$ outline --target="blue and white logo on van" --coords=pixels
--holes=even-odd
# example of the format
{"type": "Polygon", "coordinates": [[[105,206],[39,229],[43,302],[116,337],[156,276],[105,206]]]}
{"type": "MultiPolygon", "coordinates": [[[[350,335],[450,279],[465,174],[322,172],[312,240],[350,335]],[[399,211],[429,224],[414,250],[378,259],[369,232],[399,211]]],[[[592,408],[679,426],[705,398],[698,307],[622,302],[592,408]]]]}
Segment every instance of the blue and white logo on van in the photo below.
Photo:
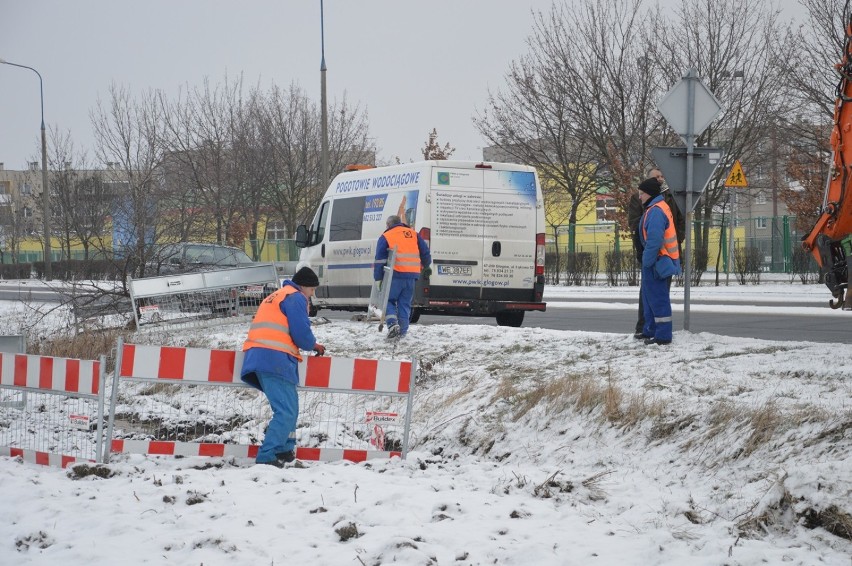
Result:
{"type": "Polygon", "coordinates": [[[437,183],[440,185],[450,185],[450,176],[449,172],[438,172],[437,175],[437,183]]]}

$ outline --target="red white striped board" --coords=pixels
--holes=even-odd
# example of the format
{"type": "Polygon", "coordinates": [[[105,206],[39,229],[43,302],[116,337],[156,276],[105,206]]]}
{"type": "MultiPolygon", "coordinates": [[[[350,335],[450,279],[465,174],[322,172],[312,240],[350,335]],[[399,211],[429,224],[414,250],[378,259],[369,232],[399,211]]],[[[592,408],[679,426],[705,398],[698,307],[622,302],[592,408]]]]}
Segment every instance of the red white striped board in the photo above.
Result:
{"type": "Polygon", "coordinates": [[[15,387],[45,390],[91,396],[98,396],[100,361],[95,361],[21,354],[0,353],[0,386],[15,387]]]}
{"type": "MultiPolygon", "coordinates": [[[[126,378],[166,380],[197,383],[243,385],[240,375],[244,352],[193,348],[123,344],[119,377],[126,378]]],[[[299,366],[300,386],[308,388],[365,391],[383,393],[405,394],[409,392],[411,368],[411,362],[407,361],[311,356],[303,359],[299,366]]]]}
{"type": "Polygon", "coordinates": [[[13,457],[21,457],[23,462],[33,464],[44,465],[64,468],[71,464],[79,462],[94,462],[94,460],[87,459],[70,456],[10,447],[0,447],[0,456],[13,457]]]}
{"type": "MultiPolygon", "coordinates": [[[[125,440],[118,439],[112,441],[111,448],[112,453],[128,453],[150,455],[185,456],[204,456],[219,457],[256,458],[259,446],[253,445],[222,444],[214,443],[197,443],[169,441],[125,440]]],[[[401,457],[401,451],[385,451],[327,448],[318,448],[296,447],[296,458],[305,461],[317,461],[328,462],[342,460],[357,462],[383,458],[401,457]]]]}

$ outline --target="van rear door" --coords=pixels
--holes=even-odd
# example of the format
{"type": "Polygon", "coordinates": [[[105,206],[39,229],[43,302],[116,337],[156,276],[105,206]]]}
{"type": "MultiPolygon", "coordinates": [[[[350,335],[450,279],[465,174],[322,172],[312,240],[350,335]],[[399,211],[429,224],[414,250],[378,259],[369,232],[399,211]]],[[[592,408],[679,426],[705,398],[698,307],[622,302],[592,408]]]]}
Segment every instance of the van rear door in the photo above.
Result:
{"type": "Polygon", "coordinates": [[[498,301],[532,301],[534,292],[537,219],[537,180],[534,171],[485,169],[484,174],[483,208],[484,228],[482,245],[483,269],[482,299],[498,301]]]}
{"type": "Polygon", "coordinates": [[[455,301],[476,300],[481,299],[483,252],[482,240],[485,228],[483,221],[484,175],[481,169],[462,169],[436,166],[432,169],[431,190],[431,237],[430,246],[433,262],[433,274],[430,279],[431,295],[438,298],[451,298],[455,301]]]}

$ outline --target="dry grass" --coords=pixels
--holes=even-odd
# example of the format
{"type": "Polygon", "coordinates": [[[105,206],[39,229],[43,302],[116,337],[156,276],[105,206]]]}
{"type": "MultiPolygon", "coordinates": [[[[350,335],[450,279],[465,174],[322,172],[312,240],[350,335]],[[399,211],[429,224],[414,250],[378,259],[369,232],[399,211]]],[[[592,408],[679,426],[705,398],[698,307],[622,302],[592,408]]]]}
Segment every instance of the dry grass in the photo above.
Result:
{"type": "Polygon", "coordinates": [[[773,401],[769,400],[763,405],[752,410],[746,412],[746,417],[751,427],[752,432],[745,442],[742,455],[746,456],[751,454],[756,450],[771,440],[777,430],[782,423],[782,417],[779,409],[773,401]]]}
{"type": "Polygon", "coordinates": [[[63,336],[40,342],[30,349],[30,353],[39,355],[92,360],[96,360],[102,355],[106,356],[108,361],[107,365],[111,366],[110,361],[114,361],[114,351],[117,340],[120,336],[126,340],[133,334],[127,330],[115,329],[98,332],[91,332],[74,336],[63,336]]]}
{"type": "Polygon", "coordinates": [[[810,508],[800,515],[803,519],[804,526],[808,528],[814,528],[821,527],[836,536],[852,541],[852,516],[834,505],[832,505],[820,511],[810,508]]]}
{"type": "Polygon", "coordinates": [[[503,400],[509,402],[515,422],[524,417],[529,411],[541,405],[546,405],[557,412],[571,405],[581,413],[598,413],[601,421],[619,426],[634,426],[645,419],[659,417],[663,412],[663,404],[660,400],[651,399],[645,394],[627,394],[608,376],[603,376],[605,380],[582,375],[570,374],[559,378],[550,380],[537,387],[522,391],[516,379],[502,379],[492,398],[492,402],[503,400]]]}

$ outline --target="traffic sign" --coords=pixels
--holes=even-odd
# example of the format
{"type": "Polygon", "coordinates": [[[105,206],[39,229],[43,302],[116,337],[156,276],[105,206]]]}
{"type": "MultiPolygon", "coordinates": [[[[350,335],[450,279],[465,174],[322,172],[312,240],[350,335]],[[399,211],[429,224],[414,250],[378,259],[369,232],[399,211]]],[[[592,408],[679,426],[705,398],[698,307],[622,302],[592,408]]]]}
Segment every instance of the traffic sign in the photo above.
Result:
{"type": "Polygon", "coordinates": [[[691,202],[692,206],[691,210],[686,210],[687,178],[686,170],[687,162],[687,153],[685,147],[654,147],[652,153],[656,164],[662,172],[680,210],[685,214],[694,210],[709,181],[724,155],[724,151],[720,148],[706,147],[694,148],[693,153],[693,186],[691,202]]]}
{"type": "Polygon", "coordinates": [[[697,137],[704,131],[723,109],[722,105],[713,94],[699,78],[694,70],[690,70],[658,103],[657,107],[674,131],[678,133],[687,144],[686,138],[690,135],[697,137]],[[690,82],[694,82],[694,100],[691,108],[689,102],[689,88],[690,82]],[[692,131],[688,131],[690,112],[693,116],[692,131]]]}
{"type": "Polygon", "coordinates": [[[734,188],[743,188],[748,187],[748,183],[743,171],[740,161],[736,159],[724,184],[725,187],[734,188]]]}

